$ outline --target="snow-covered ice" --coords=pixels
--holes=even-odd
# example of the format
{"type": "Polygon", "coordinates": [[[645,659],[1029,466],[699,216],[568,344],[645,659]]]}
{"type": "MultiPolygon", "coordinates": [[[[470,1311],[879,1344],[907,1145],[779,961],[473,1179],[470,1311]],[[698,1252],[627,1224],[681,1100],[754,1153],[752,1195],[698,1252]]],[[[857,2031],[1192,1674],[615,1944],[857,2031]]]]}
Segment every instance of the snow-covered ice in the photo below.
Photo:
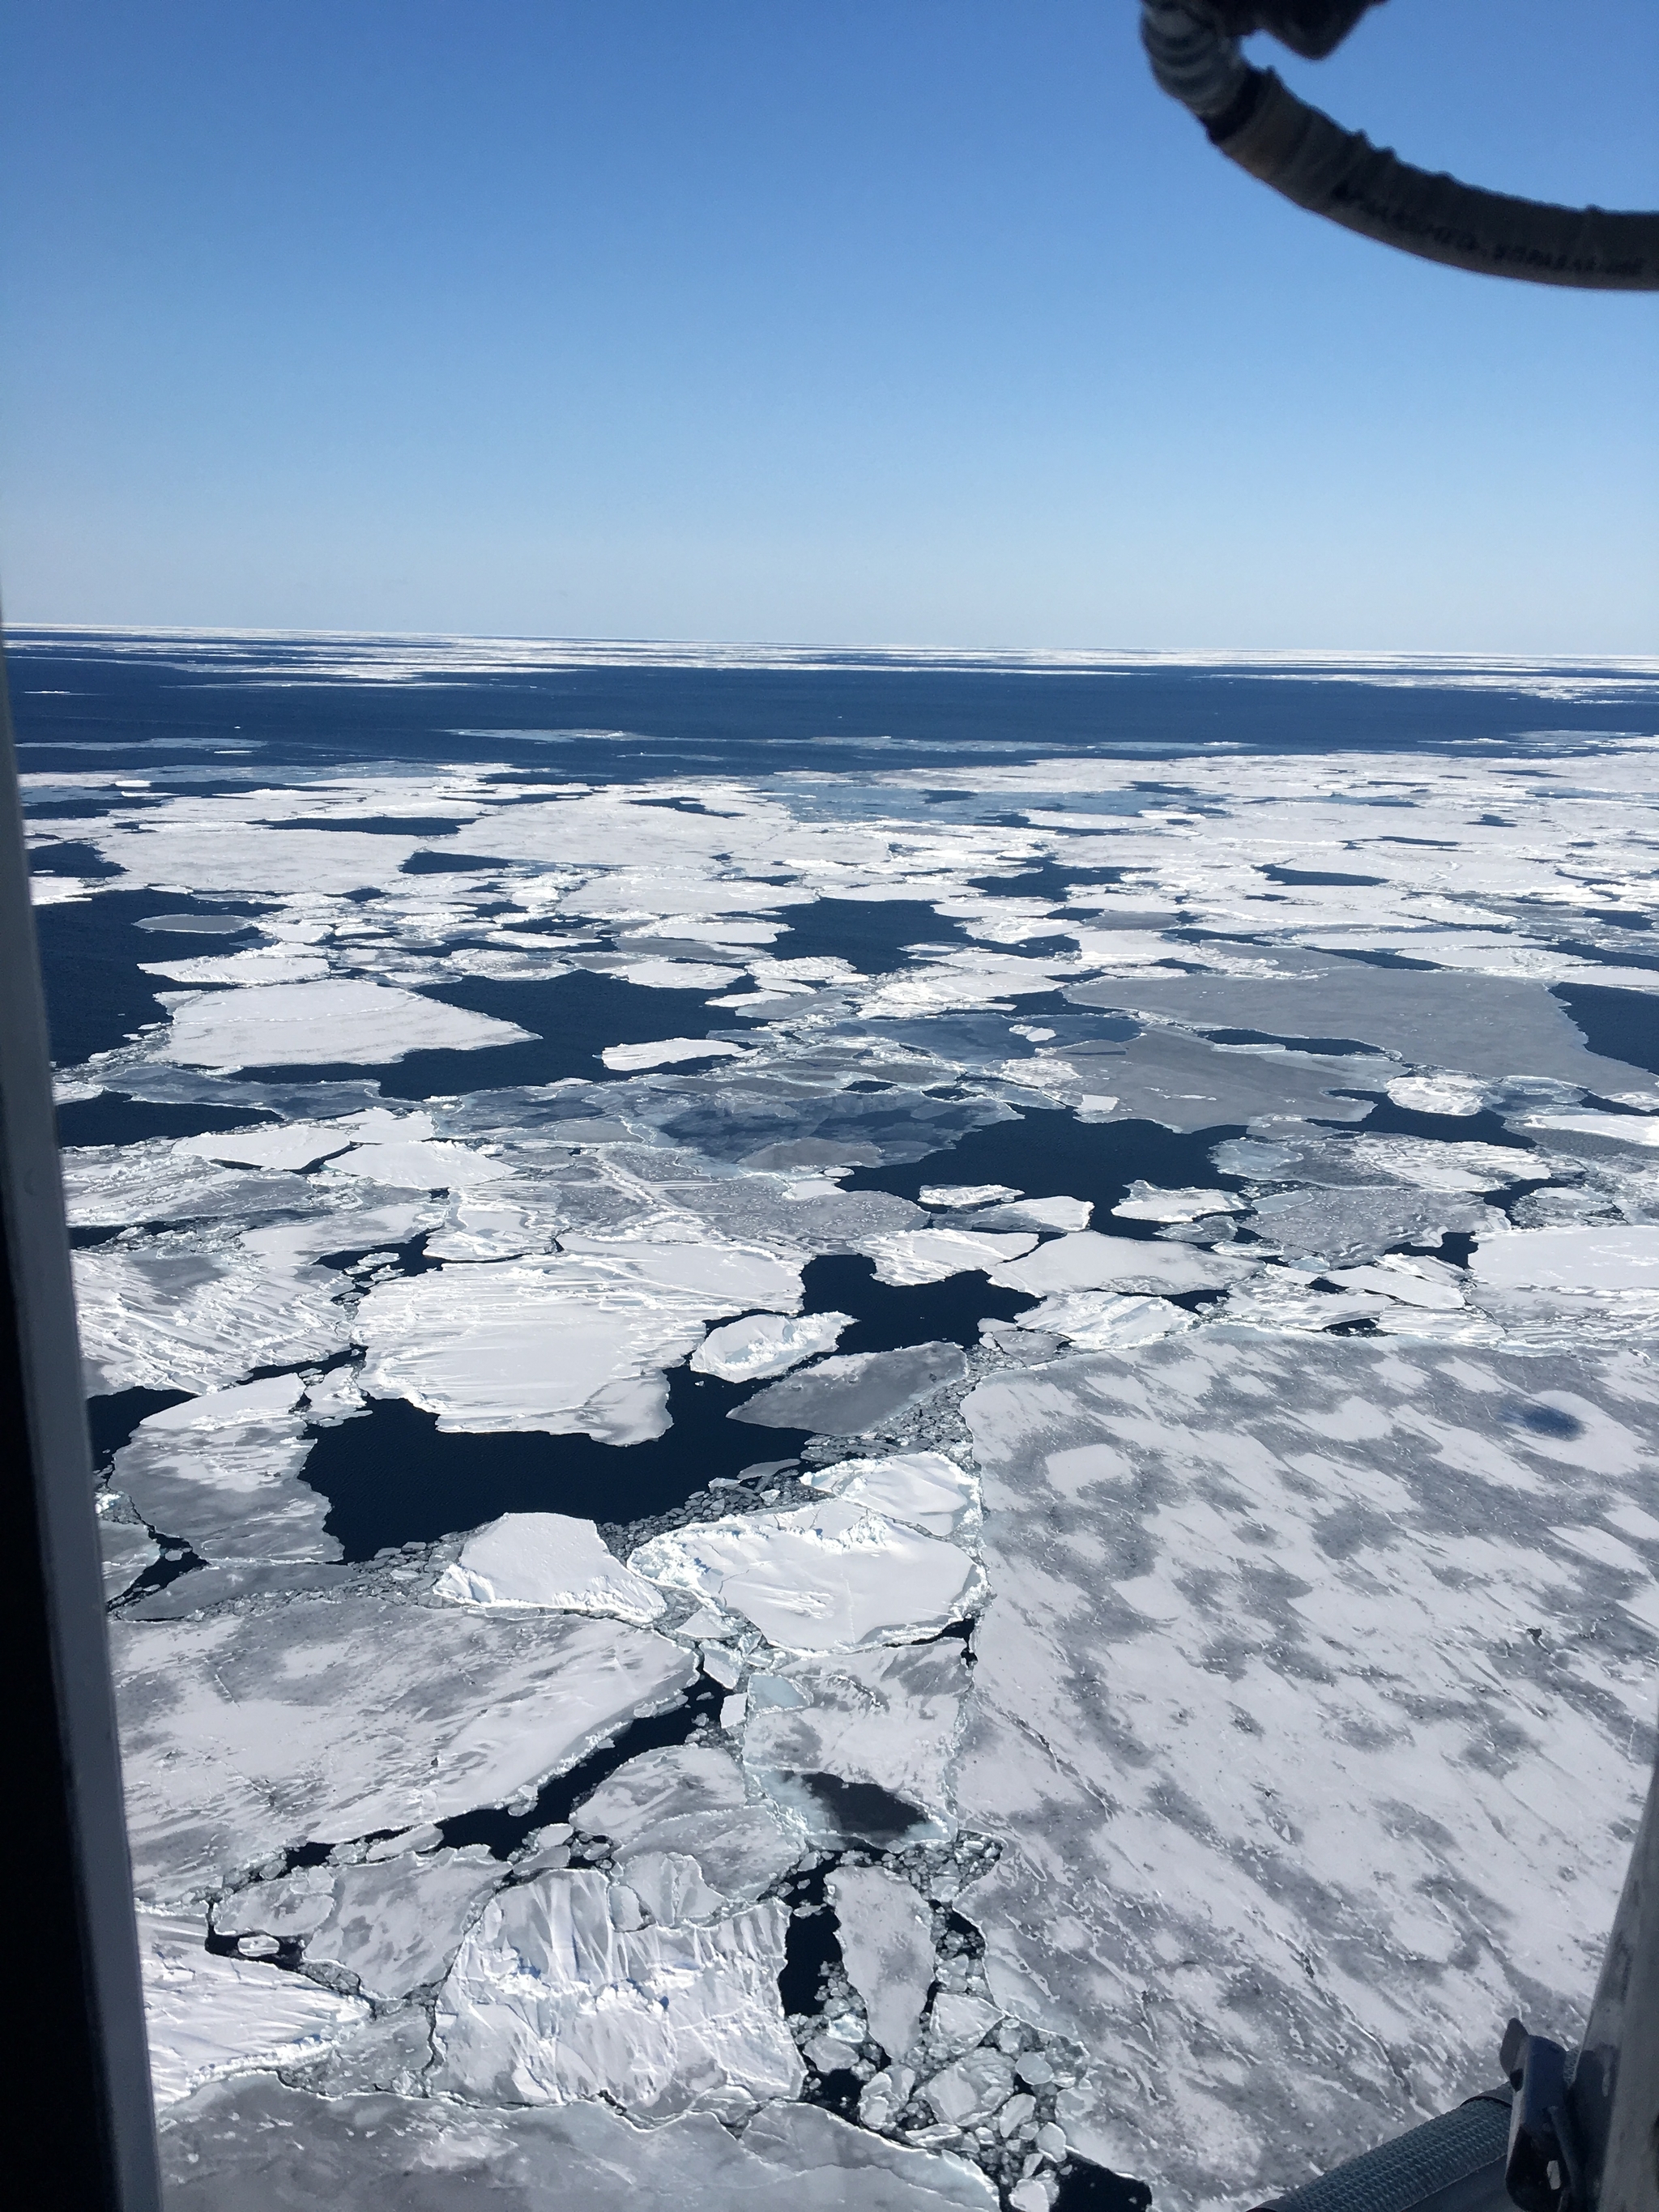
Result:
{"type": "Polygon", "coordinates": [[[181,994],[172,1002],[170,1027],[160,1051],[162,1057],[191,1066],[230,1071],[246,1066],[391,1063],[416,1051],[443,1049],[467,1051],[523,1041],[530,1033],[520,1027],[395,987],[354,977],[303,982],[246,986],[235,990],[181,994]]]}
{"type": "Polygon", "coordinates": [[[663,1613],[663,1601],[651,1584],[626,1567],[605,1547],[592,1520],[550,1513],[507,1513],[471,1536],[434,1584],[437,1595],[459,1603],[484,1607],[554,1609],[617,1617],[644,1626],[663,1613]]]}
{"type": "Polygon", "coordinates": [[[140,1911],[138,1921],[152,2081],[157,2106],[164,2110],[204,2083],[222,2076],[295,2063],[314,2055],[350,2027],[368,2019],[368,2004],[257,1961],[212,1955],[204,1948],[202,1919],[140,1911]]]}
{"type": "Polygon", "coordinates": [[[603,2097],[638,2119],[663,2119],[698,2110],[736,2121],[772,2099],[793,2097],[802,2083],[801,2064],[785,2024],[777,1988],[788,1914],[777,1904],[752,1905],[710,1926],[621,1925],[617,1887],[598,1871],[547,1873],[493,1899],[463,1943],[438,2001],[436,2088],[493,2104],[560,2103],[603,2097]]]}
{"type": "Polygon", "coordinates": [[[634,1552],[629,1563],[633,1571],[662,1587],[714,1603],[751,1621],[773,1646],[784,1651],[826,1652],[926,1638],[975,1610],[981,1588],[975,1563],[956,1546],[904,1528],[855,1502],[836,1498],[792,1510],[732,1517],[657,1536],[634,1552]]]}
{"type": "Polygon", "coordinates": [[[253,1609],[174,1621],[116,1623],[112,1638],[135,1869],[141,1893],[164,1902],[213,1890],[281,1850],[313,1841],[337,1842],[507,1802],[578,1759],[635,1715],[669,1705],[695,1674],[690,1656],[662,1636],[618,1622],[548,1613],[526,1618],[364,1596],[299,1596],[253,1609]]]}
{"type": "Polygon", "coordinates": [[[692,1354],[690,1364],[693,1370],[734,1382],[770,1379],[805,1361],[831,1351],[854,1317],[835,1310],[797,1316],[761,1313],[713,1328],[692,1354]]]}

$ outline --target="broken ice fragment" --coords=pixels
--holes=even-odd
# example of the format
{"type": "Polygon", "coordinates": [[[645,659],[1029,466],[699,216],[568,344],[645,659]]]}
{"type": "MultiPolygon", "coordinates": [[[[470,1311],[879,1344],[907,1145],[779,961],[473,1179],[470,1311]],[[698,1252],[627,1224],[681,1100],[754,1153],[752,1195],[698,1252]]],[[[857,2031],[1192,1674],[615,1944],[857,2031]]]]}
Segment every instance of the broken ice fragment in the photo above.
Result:
{"type": "Polygon", "coordinates": [[[922,1639],[975,1608],[982,1591],[975,1562],[954,1546],[906,1529],[855,1504],[836,1499],[791,1510],[744,1516],[673,1531],[652,1540],[631,1554],[629,1567],[663,1587],[710,1600],[749,1619],[775,1647],[788,1651],[822,1652],[922,1639]]]}
{"type": "Polygon", "coordinates": [[[922,1185],[919,1192],[919,1202],[925,1207],[937,1209],[957,1209],[975,1208],[1018,1198],[1023,1194],[1017,1188],[999,1184],[979,1185],[922,1185]]]}
{"type": "Polygon", "coordinates": [[[1131,1185],[1129,1194],[1111,1209],[1115,1217],[1164,1223],[1185,1223],[1207,1215],[1244,1211],[1247,1201],[1232,1194],[1218,1189],[1199,1188],[1165,1189],[1138,1180],[1131,1185]]]}
{"type": "Polygon", "coordinates": [[[854,1317],[846,1314],[831,1311],[797,1316],[763,1313],[713,1328],[690,1357],[690,1369],[733,1382],[766,1379],[783,1373],[804,1360],[831,1351],[854,1317]]]}
{"type": "Polygon", "coordinates": [[[826,1887],[836,1911],[842,1960],[852,1984],[864,2002],[871,2033],[892,2062],[902,2058],[915,2041],[935,1970],[930,1913],[909,1882],[880,1867],[842,1866],[829,1875],[826,1887]]]}
{"type": "Polygon", "coordinates": [[[859,1248],[874,1261],[877,1280],[902,1286],[940,1281],[962,1272],[989,1269],[1030,1251],[1037,1239],[1031,1234],[998,1235],[951,1229],[911,1231],[866,1239],[859,1248]]]}
{"type": "MultiPolygon", "coordinates": [[[[698,1060],[744,1056],[748,1047],[724,1041],[677,1038],[647,1043],[623,1043],[605,1048],[600,1055],[605,1066],[617,1073],[632,1073],[698,1060]]],[[[681,988],[694,984],[697,977],[692,971],[685,970],[673,979],[681,988]]],[[[633,972],[624,971],[629,981],[647,980],[633,972]]],[[[726,975],[732,971],[703,971],[726,975]]]]}
{"type": "Polygon", "coordinates": [[[972,2127],[988,2118],[1013,2090],[1012,2062],[1000,2051],[985,2048],[970,2050],[925,2083],[921,2094],[941,2123],[960,2127],[972,2127]]]}
{"type": "Polygon", "coordinates": [[[507,1513],[468,1538],[457,1560],[443,1571],[434,1585],[435,1594],[453,1602],[485,1607],[538,1607],[613,1616],[643,1626],[663,1613],[663,1601],[653,1587],[624,1566],[604,1545],[592,1520],[550,1513],[507,1513]]]}
{"type": "Polygon", "coordinates": [[[1409,1076],[1393,1079],[1386,1085],[1387,1095],[1394,1104],[1422,1114],[1460,1117],[1472,1116],[1481,1111],[1489,1086],[1474,1079],[1449,1073],[1434,1076],[1409,1076]]]}
{"type": "Polygon", "coordinates": [[[743,1744],[745,1769],[771,1801],[785,1807],[815,1840],[834,1846],[850,1841],[873,1821],[897,1832],[927,1823],[942,1838],[955,1832],[950,1778],[970,1675],[961,1641],[943,1638],[932,1642],[789,1662],[763,1700],[767,1677],[753,1677],[754,1704],[743,1744]],[[859,1790],[879,1802],[860,1802],[859,1790]]]}
{"type": "Polygon", "coordinates": [[[1094,1210],[1091,1201],[1066,1195],[1056,1195],[999,1205],[975,1217],[975,1230],[1003,1227],[1073,1232],[1088,1228],[1094,1210]]]}
{"type": "Polygon", "coordinates": [[[434,2087],[486,2102],[561,2103],[603,2095],[640,2119],[660,2120],[692,2110],[739,2120],[768,2099],[794,2096],[804,2076],[784,2021],[777,1988],[789,1915],[780,1904],[755,1905],[713,1926],[619,1928],[610,1909],[611,1884],[598,1871],[544,1874],[494,1899],[463,1944],[440,1996],[434,2030],[441,2059],[434,2087]]]}

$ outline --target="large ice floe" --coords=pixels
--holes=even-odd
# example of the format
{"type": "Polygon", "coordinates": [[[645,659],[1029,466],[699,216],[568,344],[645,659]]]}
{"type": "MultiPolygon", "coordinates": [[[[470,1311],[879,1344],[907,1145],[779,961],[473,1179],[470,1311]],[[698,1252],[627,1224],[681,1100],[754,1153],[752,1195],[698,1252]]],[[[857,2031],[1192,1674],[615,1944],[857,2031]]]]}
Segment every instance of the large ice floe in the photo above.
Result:
{"type": "MultiPolygon", "coordinates": [[[[57,757],[32,780],[46,932],[73,926],[126,994],[74,1000],[82,1057],[59,1070],[83,1344],[104,1452],[99,1504],[169,2188],[185,2208],[463,2203],[485,2191],[532,2208],[1066,2209],[1092,2165],[1149,2185],[1160,2212],[1247,2207],[1490,2084],[1510,2012],[1571,2043],[1580,2027],[1650,1756],[1659,1620],[1659,1097],[1651,743],[1533,736],[1441,752],[1131,754],[991,742],[924,760],[901,738],[646,755],[607,730],[504,731],[484,708],[438,758],[319,771],[315,755],[57,757]]],[[[586,647],[203,640],[189,665],[246,683],[526,679],[593,664],[586,647]]],[[[1382,700],[1425,684],[1564,717],[1583,699],[1635,729],[1647,695],[1629,673],[1386,665],[1327,676],[1382,700]]],[[[1310,671],[1187,671],[1213,702],[1310,671]]]]}

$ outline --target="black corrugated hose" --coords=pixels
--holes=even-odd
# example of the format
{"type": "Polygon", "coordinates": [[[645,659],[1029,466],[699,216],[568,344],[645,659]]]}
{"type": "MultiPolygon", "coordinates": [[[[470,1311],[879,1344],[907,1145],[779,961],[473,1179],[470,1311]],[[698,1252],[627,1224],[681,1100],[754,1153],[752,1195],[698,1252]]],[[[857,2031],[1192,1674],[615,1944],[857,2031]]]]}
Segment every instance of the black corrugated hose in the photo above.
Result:
{"type": "Polygon", "coordinates": [[[1512,2096],[1507,2087],[1492,2091],[1271,2202],[1256,2212],[1514,2212],[1504,2179],[1512,2096]]]}
{"type": "Polygon", "coordinates": [[[1659,213],[1567,208],[1495,193],[1417,168],[1301,100],[1272,70],[1253,68],[1206,0],[1143,0],[1142,37],[1159,85],[1195,113],[1220,152],[1302,207],[1389,246],[1466,270],[1570,287],[1644,291],[1659,289],[1659,213]]]}

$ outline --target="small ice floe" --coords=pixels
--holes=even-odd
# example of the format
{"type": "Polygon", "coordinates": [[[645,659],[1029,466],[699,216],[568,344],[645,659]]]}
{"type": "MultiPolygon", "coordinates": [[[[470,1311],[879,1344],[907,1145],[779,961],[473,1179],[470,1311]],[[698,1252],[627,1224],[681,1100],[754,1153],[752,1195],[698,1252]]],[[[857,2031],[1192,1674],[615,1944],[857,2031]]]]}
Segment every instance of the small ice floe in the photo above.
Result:
{"type": "Polygon", "coordinates": [[[807,1372],[772,1385],[732,1411],[731,1419],[766,1426],[807,1429],[830,1435],[858,1435],[872,1430],[967,1373],[961,1346],[951,1342],[928,1342],[885,1352],[841,1355],[827,1359],[807,1372]]]}
{"type": "Polygon", "coordinates": [[[956,1534],[977,1510],[978,1488],[975,1475],[940,1452],[919,1452],[878,1458],[855,1458],[809,1471],[801,1478],[807,1486],[860,1505],[935,1536],[947,1538],[956,1534]]]}
{"type": "Polygon", "coordinates": [[[473,1606],[540,1608],[613,1616],[643,1626],[659,1618],[664,1602],[651,1584],[629,1571],[603,1545],[593,1521],[552,1513],[508,1513],[467,1538],[458,1559],[444,1569],[434,1585],[435,1595],[454,1602],[473,1606]]]}
{"type": "Polygon", "coordinates": [[[362,1999],[345,1996],[300,1976],[252,1960],[214,1955],[204,1949],[205,1925],[201,1919],[140,1911],[138,1926],[153,2092],[159,2107],[176,2103],[205,2081],[257,2069],[269,2071],[317,2057],[343,2033],[369,2020],[371,2008],[362,1999]]]}
{"type": "Polygon", "coordinates": [[[1340,1149],[1362,1176],[1393,1179],[1427,1192],[1482,1193],[1518,1182],[1544,1182],[1552,1173],[1547,1163],[1519,1146],[1503,1146],[1465,1140],[1445,1141],[1401,1137],[1361,1137],[1346,1140],[1340,1149]]]}
{"type": "Polygon", "coordinates": [[[300,1405],[306,1389],[303,1378],[291,1373],[202,1395],[147,1417],[115,1455],[112,1474],[151,1526],[186,1542],[204,1560],[336,1560],[341,1557],[341,1544],[324,1532],[331,1501],[301,1480],[311,1448],[300,1405]]]}
{"type": "Polygon", "coordinates": [[[663,1856],[690,1859],[703,1880],[727,1902],[751,1901],[796,1863],[801,1846],[801,1831],[765,1801],[752,1801],[742,1770],[730,1750],[709,1741],[662,1747],[641,1754],[619,1766],[572,1814],[573,1829],[586,1841],[608,1844],[622,1878],[642,1890],[648,1878],[636,1870],[646,1862],[663,1856]]]}
{"type": "Polygon", "coordinates": [[[155,1056],[187,1066],[228,1071],[246,1066],[334,1064],[383,1065],[423,1049],[472,1050],[529,1040],[531,1031],[405,989],[363,979],[344,978],[313,982],[248,986],[239,989],[185,994],[173,1001],[170,1027],[154,1048],[155,1056]]]}
{"type": "Polygon", "coordinates": [[[930,1913],[912,1884],[882,1867],[844,1865],[830,1874],[825,1886],[836,1912],[842,1956],[849,1979],[864,2004],[872,2035],[891,2063],[902,2060],[915,2041],[936,1968],[930,1913]]]}
{"type": "Polygon", "coordinates": [[[996,1235],[951,1229],[927,1229],[868,1238],[859,1249],[874,1261],[876,1279],[899,1286],[939,1281],[965,1271],[988,1271],[1030,1252],[1038,1240],[1031,1234],[996,1235]]]}
{"type": "Polygon", "coordinates": [[[294,1598],[257,1610],[148,1623],[116,1617],[112,1635],[135,1875],[142,1894],[162,1901],[224,1885],[279,1850],[311,1840],[372,1835],[512,1801],[577,1761],[635,1716],[669,1705],[696,1677],[693,1656],[661,1635],[618,1622],[565,1614],[514,1616],[353,1594],[294,1598]]]}
{"type": "Polygon", "coordinates": [[[1139,1180],[1132,1183],[1128,1195],[1110,1210],[1115,1217],[1165,1224],[1187,1223],[1207,1216],[1246,1211],[1247,1201],[1233,1194],[1217,1189],[1196,1188],[1166,1189],[1139,1180]]]}
{"type": "Polygon", "coordinates": [[[733,1382],[767,1379],[784,1373],[805,1360],[832,1351],[854,1316],[830,1310],[799,1316],[761,1313],[713,1328],[690,1358],[691,1370],[733,1382]]]}
{"type": "Polygon", "coordinates": [[[1066,1232],[1087,1229],[1094,1212],[1091,1202],[1067,1195],[1055,1195],[1044,1198],[1024,1199],[997,1205],[975,1217],[975,1229],[999,1227],[1066,1232]]]}
{"type": "Polygon", "coordinates": [[[1116,1350],[1153,1341],[1194,1326],[1196,1316],[1167,1298],[1152,1296],[1125,1296],[1107,1291],[1085,1291],[1054,1294],[1014,1318],[1015,1328],[1061,1337],[1079,1351],[1116,1350]]]}
{"type": "Polygon", "coordinates": [[[1023,1194],[1017,1188],[999,1184],[977,1185],[921,1185],[918,1200],[923,1207],[943,1210],[977,1208],[1020,1198],[1023,1194]]]}
{"type": "Polygon", "coordinates": [[[624,981],[639,986],[660,988],[714,991],[728,988],[740,979],[743,970],[732,967],[657,957],[629,962],[616,971],[624,981]]]}
{"type": "MultiPolygon", "coordinates": [[[[615,1073],[635,1073],[692,1061],[744,1057],[749,1048],[734,1042],[709,1039],[674,1038],[644,1043],[623,1043],[605,1048],[600,1056],[605,1066],[615,1073]]],[[[629,973],[627,980],[636,981],[640,978],[629,973]]]]}
{"type": "Polygon", "coordinates": [[[768,1250],[715,1239],[599,1238],[567,1235],[560,1254],[445,1267],[380,1284],[365,1297],[356,1315],[356,1336],[368,1348],[363,1385],[376,1396],[404,1396],[436,1413],[442,1431],[584,1433],[623,1444],[661,1435],[668,1425],[664,1370],[697,1349],[707,1322],[750,1307],[796,1310],[801,1298],[799,1265],[768,1250]]]}
{"type": "Polygon", "coordinates": [[[1402,1243],[1437,1243],[1445,1233],[1481,1230],[1492,1220],[1492,1210],[1474,1195],[1410,1190],[1397,1184],[1304,1189],[1273,1194],[1259,1200],[1251,1225],[1260,1238],[1288,1260],[1341,1267],[1376,1260],[1391,1247],[1402,1243]]]}
{"type": "Polygon", "coordinates": [[[768,2100],[797,2094],[804,2072],[782,2014],[777,1978],[784,1965],[788,1911],[777,1902],[752,1905],[712,1925],[642,1925],[636,1893],[596,1870],[547,1873],[493,1899],[464,1942],[439,1996],[434,2037],[441,2057],[432,2086],[450,2094],[494,2102],[507,2089],[516,2102],[558,2103],[603,2097],[639,2120],[661,2120],[693,2110],[737,2121],[768,2100]]]}
{"type": "Polygon", "coordinates": [[[1028,1257],[996,1268],[990,1279],[996,1285],[1041,1297],[1080,1291],[1111,1289],[1158,1294],[1220,1288],[1248,1277],[1255,1263],[1185,1246],[1173,1247],[1142,1239],[1107,1236],[1085,1230],[1045,1243],[1028,1257]]]}
{"type": "MultiPolygon", "coordinates": [[[[244,1130],[215,1133],[177,1140],[173,1151],[179,1158],[194,1157],[216,1162],[270,1170],[301,1170],[345,1151],[357,1141],[357,1130],[349,1122],[295,1121],[283,1124],[264,1123],[244,1130]]],[[[425,1133],[432,1133],[428,1120],[425,1133]]]]}
{"type": "Polygon", "coordinates": [[[1393,1104],[1419,1113],[1462,1118],[1473,1116],[1482,1111],[1490,1086],[1469,1077],[1444,1073],[1428,1076],[1403,1076],[1390,1079],[1386,1085],[1387,1095],[1393,1104]]]}
{"type": "Polygon", "coordinates": [[[1237,1327],[1276,1330],[1316,1332],[1357,1322],[1375,1320],[1388,1310],[1388,1298],[1368,1290],[1322,1291],[1316,1286],[1318,1279],[1310,1270],[1270,1267],[1261,1271],[1252,1282],[1234,1287],[1208,1318],[1237,1327]]]}
{"type": "Polygon", "coordinates": [[[1532,1231],[1479,1240],[1470,1257],[1471,1272],[1483,1290],[1533,1289],[1571,1293],[1659,1291],[1659,1225],[1610,1224],[1532,1231]]]}
{"type": "Polygon", "coordinates": [[[653,1537],[630,1556],[629,1567],[662,1587],[714,1602],[749,1620],[775,1647],[787,1651],[823,1652],[921,1639],[975,1611],[982,1596],[982,1581],[974,1560],[953,1545],[905,1528],[857,1504],[837,1498],[792,1510],[736,1516],[653,1537]]]}

